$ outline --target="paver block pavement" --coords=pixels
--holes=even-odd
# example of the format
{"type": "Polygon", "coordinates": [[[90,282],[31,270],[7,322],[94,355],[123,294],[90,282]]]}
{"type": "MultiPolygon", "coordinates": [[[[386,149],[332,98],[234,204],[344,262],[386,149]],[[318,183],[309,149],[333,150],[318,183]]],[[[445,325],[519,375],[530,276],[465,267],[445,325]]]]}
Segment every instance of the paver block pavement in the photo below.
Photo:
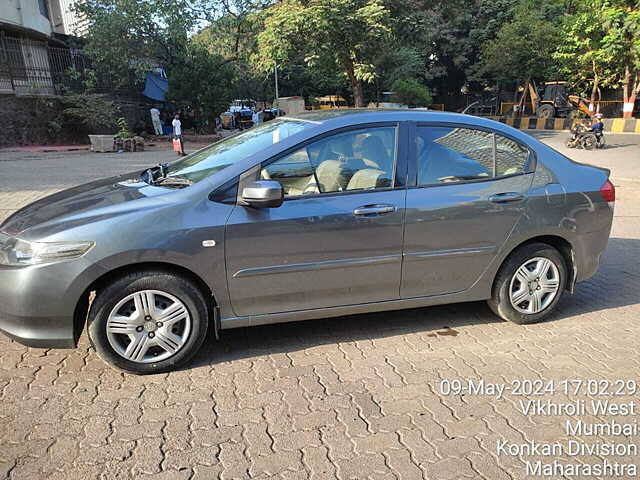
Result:
{"type": "MultiPolygon", "coordinates": [[[[565,297],[553,319],[542,324],[523,327],[499,321],[482,302],[224,331],[221,342],[206,344],[190,365],[178,372],[144,377],[128,376],[110,369],[97,358],[84,334],[77,350],[45,350],[26,348],[0,335],[0,478],[20,479],[217,478],[324,478],[524,479],[524,457],[496,455],[496,443],[502,439],[517,441],[562,436],[562,418],[525,417],[518,412],[518,398],[491,399],[475,396],[445,396],[439,393],[440,380],[473,378],[505,383],[516,378],[561,380],[566,377],[639,380],[640,358],[638,350],[640,303],[640,186],[623,184],[609,247],[597,276],[579,285],[576,293],[565,297]]],[[[12,210],[50,191],[0,192],[0,209],[12,210]]],[[[595,462],[595,457],[579,457],[584,461],[595,462]]]]}

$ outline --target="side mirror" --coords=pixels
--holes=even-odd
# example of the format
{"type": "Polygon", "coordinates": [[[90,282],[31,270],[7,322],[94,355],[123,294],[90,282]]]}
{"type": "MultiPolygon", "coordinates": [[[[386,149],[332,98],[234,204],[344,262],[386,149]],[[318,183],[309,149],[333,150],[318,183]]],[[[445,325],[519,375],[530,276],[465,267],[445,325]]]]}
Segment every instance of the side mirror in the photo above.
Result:
{"type": "Polygon", "coordinates": [[[243,205],[260,208],[275,208],[282,205],[284,198],[284,191],[282,186],[279,182],[272,180],[259,180],[250,183],[243,189],[241,198],[244,204],[243,205]]]}

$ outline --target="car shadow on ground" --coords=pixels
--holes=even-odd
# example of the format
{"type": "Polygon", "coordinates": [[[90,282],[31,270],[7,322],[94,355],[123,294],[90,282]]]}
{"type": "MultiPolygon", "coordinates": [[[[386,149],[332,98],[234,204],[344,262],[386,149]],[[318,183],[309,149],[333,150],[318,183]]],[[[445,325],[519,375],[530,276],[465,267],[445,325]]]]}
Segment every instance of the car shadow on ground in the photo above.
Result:
{"type": "Polygon", "coordinates": [[[460,328],[471,325],[498,323],[503,322],[491,312],[485,302],[469,302],[469,303],[354,315],[226,330],[222,332],[220,342],[209,337],[193,361],[183,367],[186,369],[277,353],[290,353],[324,345],[361,341],[374,341],[385,338],[417,333],[432,337],[434,341],[445,341],[449,338],[457,336],[460,328]]]}
{"type": "MultiPolygon", "coordinates": [[[[495,323],[497,328],[503,320],[494,315],[484,301],[465,303],[311,320],[228,330],[223,331],[219,342],[210,337],[193,361],[185,365],[185,369],[276,353],[289,353],[330,344],[359,341],[373,341],[390,337],[417,333],[432,337],[434,341],[446,341],[448,337],[456,337],[462,327],[495,323]]],[[[640,281],[640,269],[637,259],[640,255],[640,239],[612,238],[602,260],[600,269],[594,277],[578,285],[573,295],[566,294],[555,313],[545,323],[559,321],[587,313],[615,308],[640,303],[640,298],[637,294],[640,281]]]]}

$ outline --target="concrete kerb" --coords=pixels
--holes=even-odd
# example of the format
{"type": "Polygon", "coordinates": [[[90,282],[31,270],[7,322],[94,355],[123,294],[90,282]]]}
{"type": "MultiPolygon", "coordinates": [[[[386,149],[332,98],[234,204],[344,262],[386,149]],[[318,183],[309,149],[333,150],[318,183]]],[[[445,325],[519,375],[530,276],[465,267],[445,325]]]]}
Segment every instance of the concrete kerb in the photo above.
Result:
{"type": "MultiPolygon", "coordinates": [[[[489,118],[522,130],[542,130],[567,131],[571,129],[574,124],[584,121],[580,119],[562,118],[555,118],[547,119],[532,117],[509,117],[502,116],[489,118]]],[[[605,126],[605,132],[614,133],[631,133],[640,134],[640,119],[608,118],[610,119],[603,119],[605,126]]]]}

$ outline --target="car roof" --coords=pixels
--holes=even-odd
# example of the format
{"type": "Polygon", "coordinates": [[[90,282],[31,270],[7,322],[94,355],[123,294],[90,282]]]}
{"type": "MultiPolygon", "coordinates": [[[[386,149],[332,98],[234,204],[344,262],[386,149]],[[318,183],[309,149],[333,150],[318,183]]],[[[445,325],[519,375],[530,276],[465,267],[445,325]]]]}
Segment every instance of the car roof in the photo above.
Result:
{"type": "Polygon", "coordinates": [[[496,121],[487,118],[464,114],[421,109],[345,108],[340,109],[327,109],[308,111],[280,117],[284,119],[313,122],[328,128],[336,128],[353,125],[367,123],[409,121],[459,124],[486,128],[504,133],[530,144],[538,144],[533,138],[517,129],[496,121]]]}
{"type": "Polygon", "coordinates": [[[370,121],[394,121],[405,120],[439,122],[466,123],[469,124],[497,123],[490,120],[475,116],[449,112],[445,112],[423,109],[414,109],[400,108],[396,109],[378,108],[340,108],[336,109],[325,109],[301,112],[296,114],[286,115],[285,118],[322,123],[334,122],[337,123],[362,123],[370,121]]]}

